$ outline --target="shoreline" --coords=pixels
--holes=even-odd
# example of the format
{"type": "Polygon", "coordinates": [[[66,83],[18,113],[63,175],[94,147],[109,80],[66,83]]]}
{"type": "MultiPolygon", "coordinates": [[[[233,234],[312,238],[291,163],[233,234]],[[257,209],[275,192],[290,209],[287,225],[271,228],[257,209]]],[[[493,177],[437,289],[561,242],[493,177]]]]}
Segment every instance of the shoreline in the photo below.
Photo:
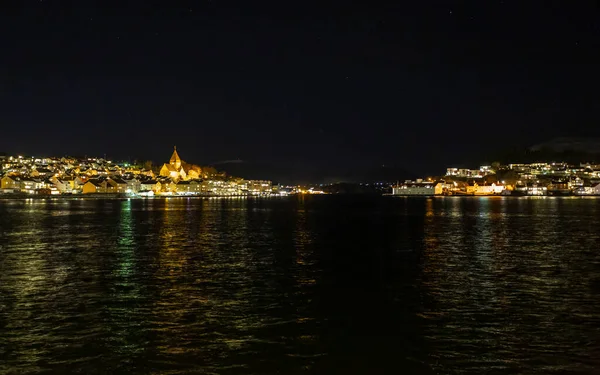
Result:
{"type": "Polygon", "coordinates": [[[185,196],[181,195],[166,196],[154,196],[150,197],[140,196],[127,196],[115,194],[105,194],[93,195],[89,194],[81,195],[39,195],[17,194],[0,194],[0,200],[25,200],[29,199],[42,200],[78,200],[82,199],[89,200],[100,200],[104,199],[117,200],[142,200],[165,199],[169,199],[174,198],[178,199],[187,198],[237,198],[260,198],[283,197],[276,195],[269,196],[251,195],[233,195],[229,196],[217,195],[189,195],[185,196]]]}
{"type": "Polygon", "coordinates": [[[512,199],[517,198],[600,198],[600,195],[465,195],[403,195],[385,194],[382,196],[393,197],[399,197],[410,198],[414,197],[429,198],[508,198],[512,199]]]}
{"type": "MultiPolygon", "coordinates": [[[[145,196],[127,196],[116,194],[105,194],[65,195],[39,195],[17,194],[0,194],[0,201],[5,200],[102,200],[146,200],[187,199],[201,199],[220,198],[224,199],[255,198],[274,198],[291,197],[297,195],[289,195],[285,196],[277,195],[262,196],[258,195],[233,195],[229,196],[215,195],[190,195],[186,196],[180,195],[143,197],[145,196]]],[[[405,195],[383,194],[378,196],[384,197],[401,198],[503,198],[507,198],[511,199],[520,198],[556,198],[560,199],[567,198],[571,199],[576,198],[600,198],[600,195],[405,195]]],[[[373,194],[326,194],[334,196],[344,196],[371,195],[373,194]]]]}

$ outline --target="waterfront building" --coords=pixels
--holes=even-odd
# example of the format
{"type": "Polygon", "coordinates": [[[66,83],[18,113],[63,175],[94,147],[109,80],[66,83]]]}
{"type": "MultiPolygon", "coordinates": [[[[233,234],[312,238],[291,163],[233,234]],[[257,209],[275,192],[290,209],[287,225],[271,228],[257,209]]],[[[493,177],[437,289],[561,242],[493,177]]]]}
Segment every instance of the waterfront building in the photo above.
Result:
{"type": "Polygon", "coordinates": [[[547,195],[547,188],[546,186],[542,186],[535,184],[531,185],[533,186],[528,186],[527,189],[527,195],[534,196],[542,196],[547,195]]]}
{"type": "Polygon", "coordinates": [[[442,195],[444,186],[441,182],[425,181],[425,182],[419,179],[415,181],[406,181],[402,184],[392,187],[392,195],[421,196],[442,195]]]}
{"type": "Polygon", "coordinates": [[[179,195],[196,195],[201,193],[201,183],[197,180],[191,180],[189,181],[179,181],[175,186],[175,192],[179,195]]]}
{"type": "Polygon", "coordinates": [[[547,187],[547,191],[549,195],[571,195],[573,189],[571,185],[570,181],[562,180],[553,180],[547,187]]]}
{"type": "Polygon", "coordinates": [[[148,181],[144,181],[140,182],[140,191],[152,191],[155,193],[157,193],[161,191],[161,183],[155,180],[146,180],[148,181]]]}
{"type": "Polygon", "coordinates": [[[240,185],[240,189],[244,190],[245,189],[249,194],[254,195],[266,195],[271,193],[272,189],[272,182],[264,180],[245,180],[247,181],[242,181],[240,185]]]}
{"type": "Polygon", "coordinates": [[[576,195],[586,196],[599,196],[600,194],[600,183],[596,183],[591,186],[584,186],[578,187],[572,192],[576,195]]]}
{"type": "Polygon", "coordinates": [[[505,186],[500,183],[493,183],[489,185],[481,185],[474,183],[467,185],[466,190],[466,194],[481,195],[500,195],[505,190],[505,186]]]}

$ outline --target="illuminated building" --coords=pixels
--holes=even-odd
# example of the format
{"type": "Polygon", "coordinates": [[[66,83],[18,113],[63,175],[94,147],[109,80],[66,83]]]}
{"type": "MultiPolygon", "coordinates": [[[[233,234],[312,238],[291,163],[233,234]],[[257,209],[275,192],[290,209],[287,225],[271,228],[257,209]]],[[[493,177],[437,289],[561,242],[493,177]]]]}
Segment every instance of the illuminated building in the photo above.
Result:
{"type": "Polygon", "coordinates": [[[83,186],[82,191],[83,194],[102,193],[106,193],[107,191],[107,182],[93,179],[91,179],[86,182],[83,186]]]}
{"type": "Polygon", "coordinates": [[[172,155],[168,164],[164,163],[160,171],[161,176],[169,177],[176,180],[184,179],[188,176],[185,171],[182,167],[182,161],[177,152],[176,147],[175,147],[172,155]]]}
{"type": "Polygon", "coordinates": [[[160,176],[169,177],[174,180],[184,180],[197,179],[201,177],[201,168],[195,165],[191,165],[183,162],[177,152],[176,146],[168,164],[166,163],[161,167],[160,172],[160,176]]]}
{"type": "Polygon", "coordinates": [[[0,187],[3,189],[19,189],[20,185],[18,179],[14,178],[10,176],[4,176],[0,181],[0,187]]]}
{"type": "Polygon", "coordinates": [[[161,184],[159,181],[153,180],[148,180],[140,183],[140,191],[142,192],[146,192],[151,191],[155,193],[157,193],[161,191],[161,184]]]}
{"type": "Polygon", "coordinates": [[[408,181],[392,188],[392,195],[415,195],[424,196],[437,195],[441,195],[443,191],[443,184],[438,182],[424,181],[420,179],[416,181],[408,181]]]}

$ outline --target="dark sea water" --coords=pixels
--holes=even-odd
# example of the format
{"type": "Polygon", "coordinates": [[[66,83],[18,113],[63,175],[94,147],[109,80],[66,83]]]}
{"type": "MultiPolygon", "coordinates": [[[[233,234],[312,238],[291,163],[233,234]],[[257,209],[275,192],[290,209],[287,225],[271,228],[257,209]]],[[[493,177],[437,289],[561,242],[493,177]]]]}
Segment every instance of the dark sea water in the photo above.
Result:
{"type": "Polygon", "coordinates": [[[314,196],[270,199],[38,200],[0,200],[0,373],[161,374],[587,374],[600,373],[600,199],[564,198],[421,198],[314,196]]]}

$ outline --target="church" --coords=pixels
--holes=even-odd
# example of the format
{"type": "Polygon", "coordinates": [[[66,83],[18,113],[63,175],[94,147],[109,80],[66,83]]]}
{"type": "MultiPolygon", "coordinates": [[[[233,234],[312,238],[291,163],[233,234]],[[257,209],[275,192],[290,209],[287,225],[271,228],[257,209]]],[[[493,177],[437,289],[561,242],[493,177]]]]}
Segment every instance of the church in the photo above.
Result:
{"type": "Polygon", "coordinates": [[[201,170],[199,166],[193,165],[188,164],[182,161],[177,151],[176,147],[174,147],[174,151],[170,159],[169,163],[164,163],[160,170],[160,176],[170,177],[172,179],[177,181],[180,180],[188,180],[199,179],[201,175],[201,170]]]}

